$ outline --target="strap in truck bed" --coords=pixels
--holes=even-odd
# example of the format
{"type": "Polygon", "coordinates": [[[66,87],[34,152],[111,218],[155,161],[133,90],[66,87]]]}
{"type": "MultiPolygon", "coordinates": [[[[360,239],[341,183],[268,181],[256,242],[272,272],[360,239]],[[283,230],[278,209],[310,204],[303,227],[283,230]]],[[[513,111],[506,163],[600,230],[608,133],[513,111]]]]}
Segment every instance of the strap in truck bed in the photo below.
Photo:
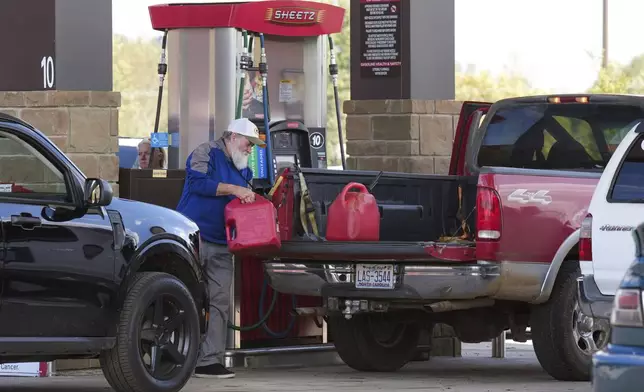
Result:
{"type": "Polygon", "coordinates": [[[308,224],[312,225],[311,226],[312,233],[315,237],[319,237],[319,234],[317,224],[315,217],[315,209],[311,199],[309,191],[303,174],[301,171],[296,169],[296,173],[299,177],[300,193],[301,198],[300,207],[300,217],[303,230],[306,235],[309,235],[308,224]]]}

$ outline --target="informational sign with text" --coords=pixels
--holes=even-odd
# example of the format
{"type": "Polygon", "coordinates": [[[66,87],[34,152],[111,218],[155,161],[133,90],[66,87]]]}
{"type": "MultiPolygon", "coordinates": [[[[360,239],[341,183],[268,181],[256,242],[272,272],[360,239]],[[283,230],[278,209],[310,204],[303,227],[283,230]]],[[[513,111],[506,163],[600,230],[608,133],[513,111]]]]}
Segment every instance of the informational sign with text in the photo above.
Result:
{"type": "Polygon", "coordinates": [[[48,377],[51,373],[51,363],[43,362],[27,362],[25,363],[8,363],[0,364],[0,376],[19,377],[48,377]]]}
{"type": "Polygon", "coordinates": [[[402,63],[401,58],[401,0],[360,0],[360,10],[361,64],[360,68],[362,77],[399,77],[402,63]]]}

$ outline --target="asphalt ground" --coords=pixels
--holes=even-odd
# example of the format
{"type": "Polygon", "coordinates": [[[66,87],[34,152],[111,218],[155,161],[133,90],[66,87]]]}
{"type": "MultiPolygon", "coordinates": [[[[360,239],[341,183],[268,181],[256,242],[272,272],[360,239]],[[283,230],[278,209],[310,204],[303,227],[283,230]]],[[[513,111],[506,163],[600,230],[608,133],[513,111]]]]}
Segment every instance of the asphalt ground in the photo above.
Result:
{"type": "MultiPolygon", "coordinates": [[[[491,358],[491,344],[464,344],[461,358],[437,357],[425,362],[413,362],[394,374],[359,373],[343,365],[303,368],[236,369],[237,376],[233,379],[219,380],[192,378],[181,392],[232,391],[236,392],[271,391],[287,392],[292,391],[409,391],[490,392],[495,391],[512,392],[519,391],[542,392],[591,392],[590,383],[561,382],[554,380],[541,369],[529,343],[523,344],[507,341],[505,358],[491,358]]],[[[64,372],[54,377],[42,378],[24,378],[0,377],[0,391],[25,392],[106,392],[111,390],[99,370],[64,372]]]]}

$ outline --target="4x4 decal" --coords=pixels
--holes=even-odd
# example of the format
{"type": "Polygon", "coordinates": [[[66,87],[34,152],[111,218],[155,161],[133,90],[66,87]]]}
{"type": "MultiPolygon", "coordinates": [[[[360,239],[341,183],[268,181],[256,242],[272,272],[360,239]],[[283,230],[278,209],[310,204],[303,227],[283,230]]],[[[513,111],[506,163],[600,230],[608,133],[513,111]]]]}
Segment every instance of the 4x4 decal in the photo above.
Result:
{"type": "Polygon", "coordinates": [[[552,201],[552,197],[548,195],[549,191],[547,190],[539,190],[531,192],[526,189],[518,189],[508,195],[507,200],[510,201],[517,202],[521,204],[536,203],[534,204],[549,205],[552,201]]]}

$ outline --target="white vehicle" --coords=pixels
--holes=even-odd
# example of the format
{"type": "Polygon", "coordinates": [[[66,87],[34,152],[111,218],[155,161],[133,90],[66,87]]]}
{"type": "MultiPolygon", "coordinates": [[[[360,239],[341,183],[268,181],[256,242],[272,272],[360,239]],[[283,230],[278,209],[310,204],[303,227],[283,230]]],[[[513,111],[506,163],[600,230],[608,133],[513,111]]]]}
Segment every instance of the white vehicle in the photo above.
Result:
{"type": "Polygon", "coordinates": [[[627,270],[635,258],[635,245],[632,231],[640,224],[644,222],[644,121],[638,122],[631,127],[627,127],[628,132],[616,149],[603,172],[589,205],[588,213],[581,225],[579,247],[581,276],[578,280],[579,303],[584,314],[604,323],[610,319],[614,296],[627,270]]]}

